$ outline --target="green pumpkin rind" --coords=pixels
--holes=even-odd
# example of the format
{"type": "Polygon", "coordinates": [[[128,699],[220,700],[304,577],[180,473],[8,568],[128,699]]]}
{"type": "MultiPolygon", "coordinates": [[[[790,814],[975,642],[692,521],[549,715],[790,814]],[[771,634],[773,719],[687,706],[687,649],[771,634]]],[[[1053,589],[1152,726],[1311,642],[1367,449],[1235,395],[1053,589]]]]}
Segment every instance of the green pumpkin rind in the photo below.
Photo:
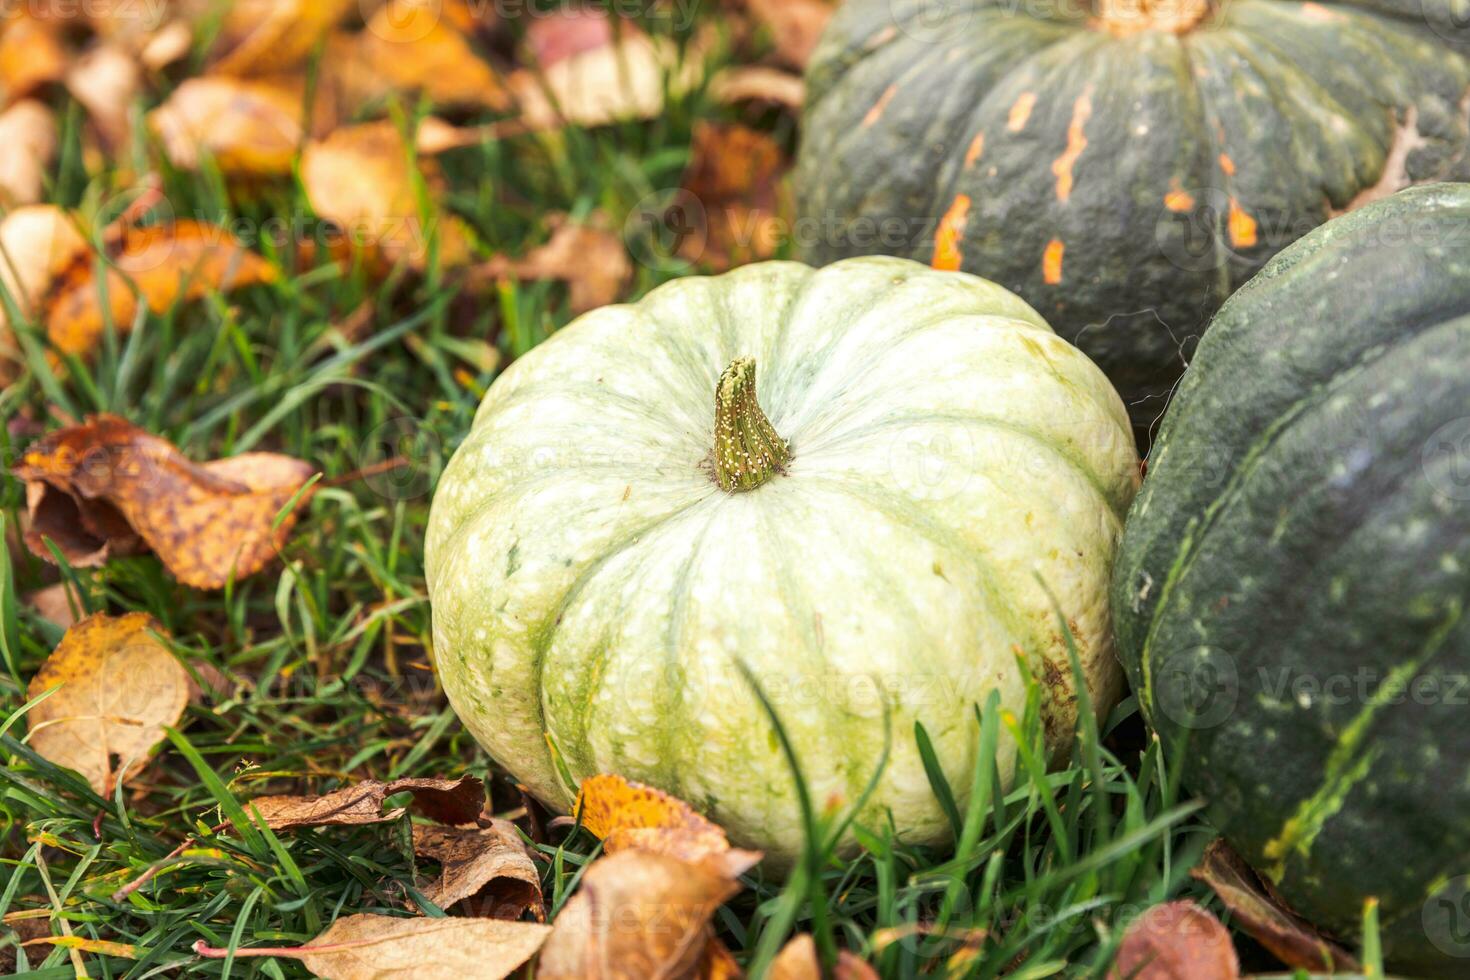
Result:
{"type": "Polygon", "coordinates": [[[1406,191],[1336,219],[1285,251],[1225,304],[1210,326],[1162,426],[1119,553],[1112,594],[1119,651],[1147,716],[1169,749],[1188,759],[1185,783],[1209,801],[1221,830],[1301,914],[1345,937],[1356,936],[1364,897],[1379,897],[1391,963],[1415,975],[1464,976],[1470,942],[1456,943],[1449,916],[1470,907],[1470,774],[1470,621],[1470,485],[1463,470],[1470,411],[1470,184],[1444,184],[1406,191]],[[1387,697],[1390,678],[1408,686],[1400,704],[1387,697]]]}
{"type": "Polygon", "coordinates": [[[456,712],[491,754],[551,806],[568,807],[575,789],[560,777],[552,746],[574,782],[605,770],[656,785],[705,809],[740,841],[790,859],[802,843],[794,786],[767,719],[734,663],[752,670],[792,733],[816,799],[856,798],[872,774],[884,742],[883,706],[871,683],[891,686],[893,753],[868,815],[890,812],[909,840],[936,840],[948,833],[909,732],[922,720],[957,794],[966,795],[974,748],[973,707],[994,687],[1017,713],[1025,706],[1021,659],[1043,676],[1054,749],[1064,748],[1076,710],[1067,657],[1039,572],[1072,622],[1095,700],[1110,704],[1122,680],[1112,649],[1106,584],[1122,518],[1138,482],[1137,459],[1122,403],[1099,370],[1011,293],[969,275],[936,273],[907,260],[865,257],[820,269],[779,261],[666,284],[638,303],[594,310],[513,364],[492,387],[434,495],[426,552],[437,667],[456,712]],[[754,357],[759,403],[792,454],[782,473],[746,493],[720,491],[710,473],[716,383],[736,357],[754,357]]]}
{"type": "Polygon", "coordinates": [[[1470,178],[1470,59],[1455,50],[1470,50],[1470,23],[1463,0],[1387,0],[1361,4],[1225,0],[1182,35],[1152,29],[1115,37],[1082,12],[1050,7],[1052,20],[1011,4],[966,2],[938,5],[922,0],[851,0],[836,14],[809,67],[807,108],[797,176],[799,257],[818,264],[857,254],[888,253],[931,262],[948,234],[964,269],[1012,288],[1105,369],[1142,427],[1155,420],[1198,335],[1218,305],[1279,249],[1365,197],[1406,182],[1470,178]],[[893,234],[854,241],[887,222],[893,234]]]}

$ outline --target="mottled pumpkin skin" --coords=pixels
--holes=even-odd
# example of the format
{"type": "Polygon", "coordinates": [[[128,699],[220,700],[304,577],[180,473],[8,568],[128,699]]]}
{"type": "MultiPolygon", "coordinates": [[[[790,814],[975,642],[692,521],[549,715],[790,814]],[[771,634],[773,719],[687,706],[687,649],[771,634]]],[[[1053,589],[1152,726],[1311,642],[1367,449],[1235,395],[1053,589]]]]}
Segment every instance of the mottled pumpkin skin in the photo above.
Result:
{"type": "Polygon", "coordinates": [[[1378,896],[1391,958],[1407,974],[1464,977],[1470,970],[1466,888],[1470,869],[1470,621],[1463,614],[1470,597],[1470,184],[1443,184],[1406,191],[1327,224],[1284,252],[1223,306],[1204,338],[1161,427],[1120,551],[1113,595],[1119,650],[1147,716],[1168,748],[1186,758],[1185,783],[1209,800],[1217,826],[1302,914],[1350,939],[1358,934],[1364,897],[1378,896]]]}
{"type": "MultiPolygon", "coordinates": [[[[1356,3],[1225,0],[1181,33],[1095,17],[1066,3],[987,3],[974,0],[849,0],[833,19],[808,71],[808,103],[798,171],[798,254],[816,265],[856,254],[891,253],[980,274],[1017,292],[1098,363],[1118,387],[1140,427],[1155,421],[1201,330],[1220,303],[1280,248],[1367,197],[1415,182],[1469,178],[1470,62],[1452,42],[1470,43],[1470,5],[1464,0],[1384,0],[1356,3]]],[[[1169,0],[1176,11],[1196,0],[1169,0]]]]}
{"type": "Polygon", "coordinates": [[[1023,663],[1042,678],[1054,749],[1069,739],[1076,708],[1068,658],[1038,572],[1056,594],[1076,633],[1094,700],[1111,704],[1123,679],[1111,647],[1107,583],[1122,517],[1138,483],[1138,462],[1122,403],[1100,371],[1013,294],[977,278],[891,258],[859,258],[817,270],[790,261],[752,265],[719,277],[675,280],[636,303],[594,310],[513,364],[489,391],[434,497],[426,554],[437,667],[455,711],[490,754],[553,807],[567,808],[576,789],[559,778],[552,745],[574,781],[612,771],[674,793],[707,811],[739,841],[790,859],[801,843],[795,788],[769,722],[735,664],[748,666],[790,730],[816,800],[856,798],[874,771],[885,739],[881,690],[891,702],[892,756],[867,815],[891,814],[912,841],[938,840],[947,833],[912,739],[914,721],[923,721],[956,792],[967,796],[975,746],[974,708],[995,688],[1013,711],[1024,707],[1023,663]],[[755,358],[759,403],[792,454],[784,472],[746,493],[720,491],[710,473],[716,381],[736,357],[755,358]]]}

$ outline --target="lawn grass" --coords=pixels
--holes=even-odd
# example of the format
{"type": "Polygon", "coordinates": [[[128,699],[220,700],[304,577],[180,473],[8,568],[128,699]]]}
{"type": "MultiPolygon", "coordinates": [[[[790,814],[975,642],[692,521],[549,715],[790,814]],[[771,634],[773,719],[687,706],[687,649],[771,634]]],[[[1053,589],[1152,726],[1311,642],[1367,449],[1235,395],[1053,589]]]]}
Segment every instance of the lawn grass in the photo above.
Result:
{"type": "MultiPolygon", "coordinates": [[[[561,284],[511,281],[475,297],[457,290],[445,270],[380,277],[250,237],[273,217],[315,225],[297,181],[233,189],[207,164],[201,173],[158,171],[173,214],[230,224],[285,271],[279,281],[148,316],[126,336],[111,330],[95,356],[48,364],[41,332],[23,330],[30,370],[0,395],[0,435],[9,463],[33,436],[94,412],[117,412],[203,460],[261,448],[311,461],[325,476],[274,568],[211,593],[178,586],[152,557],[118,559],[99,569],[52,568],[16,546],[25,488],[6,475],[0,495],[7,532],[0,568],[0,725],[0,962],[35,977],[176,975],[302,976],[299,963],[270,959],[199,959],[191,946],[297,945],[350,912],[443,914],[417,892],[407,823],[274,834],[245,819],[238,801],[267,792],[322,792],[361,777],[484,776],[496,812],[518,819],[544,857],[544,892],[554,915],[598,845],[588,833],[546,824],[458,725],[432,673],[422,547],[431,489],[498,370],[571,319],[561,284]],[[86,612],[146,611],[172,634],[180,658],[218,693],[201,698],[143,774],[105,799],[25,746],[25,685],[62,634],[23,600],[27,592],[63,578],[72,582],[86,612]],[[17,946],[34,935],[72,935],[79,948],[17,946]],[[89,950],[93,942],[128,944],[132,958],[89,950]],[[123,896],[118,889],[151,870],[151,881],[123,896]],[[368,326],[344,329],[368,303],[368,326]]],[[[1036,692],[1023,716],[976,709],[981,760],[1007,729],[1022,749],[1016,787],[1002,794],[988,761],[963,809],[937,775],[935,789],[956,827],[956,847],[924,850],[896,842],[890,826],[848,825],[846,807],[810,803],[811,851],[787,883],[754,869],[715,922],[736,957],[758,975],[793,931],[813,931],[820,950],[852,949],[888,976],[1038,977],[1103,973],[1131,916],[1147,905],[1197,888],[1186,875],[1211,834],[1179,791],[1178,768],[1144,732],[1131,698],[1097,726],[1084,710],[1070,766],[1047,772],[1036,692]],[[861,849],[837,855],[834,841],[849,826],[861,849]]],[[[548,214],[628,216],[651,195],[678,187],[697,120],[738,118],[700,87],[674,96],[658,120],[510,139],[453,152],[444,161],[452,209],[472,224],[487,251],[518,253],[545,240],[548,214]]],[[[49,199],[106,223],[136,197],[126,173],[144,170],[142,159],[88,171],[75,109],[68,111],[49,199]]],[[[676,261],[639,262],[631,297],[682,271],[676,261]]],[[[791,123],[767,113],[756,120],[790,141],[791,123]]],[[[662,242],[635,240],[634,256],[666,255],[662,242]]],[[[927,738],[921,731],[892,731],[892,739],[927,738]]]]}

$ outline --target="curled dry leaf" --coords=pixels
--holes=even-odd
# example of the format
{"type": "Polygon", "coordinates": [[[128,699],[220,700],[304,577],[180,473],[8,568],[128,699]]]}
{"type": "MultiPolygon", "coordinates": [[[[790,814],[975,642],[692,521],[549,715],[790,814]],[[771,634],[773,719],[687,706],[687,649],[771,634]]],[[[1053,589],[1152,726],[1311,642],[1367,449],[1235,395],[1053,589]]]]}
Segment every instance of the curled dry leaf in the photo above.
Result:
{"type": "MultiPolygon", "coordinates": [[[[814,940],[810,934],[802,933],[789,940],[772,963],[768,980],[821,980],[823,975],[814,940]]],[[[833,980],[877,980],[878,974],[869,964],[847,951],[843,950],[838,952],[838,959],[833,972],[833,980]]]]}
{"type": "Polygon", "coordinates": [[[0,145],[6,149],[0,157],[0,205],[7,207],[32,204],[39,200],[42,194],[45,173],[57,150],[58,134],[54,113],[42,103],[30,98],[16,102],[0,114],[0,145]]]}
{"type": "Polygon", "coordinates": [[[423,890],[424,896],[443,910],[458,906],[470,915],[513,920],[529,909],[534,910],[538,919],[544,919],[539,874],[524,843],[513,825],[503,820],[493,820],[487,827],[467,827],[416,825],[412,828],[413,850],[417,856],[438,862],[441,866],[440,876],[423,890]]]}
{"type": "Polygon", "coordinates": [[[275,957],[299,960],[312,974],[334,980],[441,980],[498,980],[512,973],[534,955],[552,929],[542,924],[488,919],[436,918],[402,918],[360,913],[340,919],[318,937],[303,946],[276,948],[247,947],[230,951],[195,943],[195,953],[210,958],[275,957]]]}
{"type": "Polygon", "coordinates": [[[103,44],[82,55],[68,68],[65,79],[66,88],[88,112],[93,123],[108,146],[115,150],[124,147],[131,130],[128,117],[131,105],[141,86],[141,72],[134,57],[120,48],[109,44],[103,44]]]}
{"type": "Polygon", "coordinates": [[[188,673],[154,634],[163,632],[160,626],[144,613],[132,613],[116,618],[96,613],[70,628],[29,684],[27,695],[30,699],[56,687],[60,689],[27,713],[30,745],[44,758],[80,772],[100,795],[110,795],[116,780],[129,778],[143,768],[148,751],[165,737],[164,727],[177,725],[188,702],[188,673]]]}
{"type": "MultiPolygon", "coordinates": [[[[249,453],[200,465],[188,460],[171,444],[114,415],[98,415],[79,425],[56,431],[30,446],[12,472],[27,483],[29,519],[25,542],[35,554],[51,560],[43,538],[52,539],[72,564],[95,567],[114,555],[150,548],[181,583],[200,588],[216,588],[260,570],[275,556],[295,522],[295,509],[275,524],[278,514],[302,489],[314,471],[309,464],[277,454],[249,453]]],[[[300,495],[298,506],[310,497],[309,491],[300,495]]]]}
{"type": "Polygon", "coordinates": [[[363,66],[380,79],[384,90],[423,92],[437,105],[477,107],[501,111],[510,107],[509,94],[492,68],[475,53],[464,33],[440,9],[440,4],[389,2],[379,7],[357,38],[363,66]]]}
{"type": "Polygon", "coordinates": [[[610,854],[625,850],[636,850],[670,855],[686,862],[701,863],[730,877],[738,876],[760,859],[760,853],[732,850],[724,831],[680,800],[653,788],[613,774],[601,774],[584,780],[579,791],[575,812],[579,813],[583,828],[603,839],[605,851],[610,854]]]}
{"type": "Polygon", "coordinates": [[[805,84],[800,76],[780,69],[761,66],[740,66],[720,71],[711,81],[711,95],[716,101],[727,104],[749,101],[769,102],[799,113],[802,109],[805,98],[805,84]]]}
{"type": "Polygon", "coordinates": [[[691,261],[701,261],[718,270],[773,257],[792,221],[794,205],[783,179],[790,164],[780,146],[765,133],[740,125],[701,124],[695,129],[691,163],[684,180],[684,191],[698,201],[704,218],[704,234],[685,235],[680,243],[680,253],[691,261]]]}
{"type": "Polygon", "coordinates": [[[836,3],[830,3],[825,0],[746,0],[747,8],[770,30],[779,58],[791,67],[804,69],[836,7],[836,3]]]}
{"type": "Polygon", "coordinates": [[[303,94],[275,81],[253,81],[224,77],[207,77],[185,80],[160,107],[148,114],[148,122],[175,168],[197,170],[202,154],[212,157],[223,173],[234,176],[278,176],[288,174],[304,135],[302,126],[303,94]]]}
{"type": "Polygon", "coordinates": [[[106,307],[97,285],[98,263],[90,252],[78,253],[56,281],[44,305],[44,317],[50,341],[61,354],[90,354],[103,335],[109,320],[120,333],[130,331],[137,315],[139,298],[154,313],[164,313],[177,302],[197,299],[210,294],[276,280],[278,272],[267,260],[245,248],[227,229],[202,222],[185,219],[169,225],[125,229],[107,244],[106,307]]]}
{"type": "Polygon", "coordinates": [[[1239,962],[1228,931],[1213,915],[1192,901],[1180,900],[1151,907],[1129,925],[1122,941],[1113,970],[1108,976],[1113,980],[1236,980],[1240,975],[1239,962]]]}
{"type": "Polygon", "coordinates": [[[604,228],[591,224],[576,224],[557,219],[550,240],[518,259],[499,256],[480,265],[474,272],[477,277],[514,277],[524,279],[555,279],[568,282],[570,290],[569,302],[574,313],[581,313],[616,301],[633,274],[632,263],[620,238],[604,228]]]}
{"type": "Polygon", "coordinates": [[[61,582],[34,591],[25,596],[25,602],[41,616],[64,629],[69,629],[78,622],[75,610],[83,607],[77,602],[68,583],[61,582]]]}
{"type": "Polygon", "coordinates": [[[484,785],[478,778],[466,775],[456,779],[410,778],[388,781],[369,780],[319,796],[278,795],[258,797],[250,801],[246,808],[253,808],[271,829],[280,831],[319,826],[350,826],[380,823],[398,819],[406,812],[402,807],[383,812],[385,799],[405,791],[412,794],[415,807],[426,816],[439,822],[452,825],[473,822],[481,811],[484,801],[484,785]]]}
{"type": "Polygon", "coordinates": [[[556,918],[553,932],[543,949],[537,972],[538,980],[611,980],[617,978],[675,977],[687,975],[701,960],[711,935],[709,924],[717,908],[740,888],[728,876],[699,864],[692,864],[666,854],[643,851],[623,851],[597,860],[584,874],[581,885],[556,918]]]}
{"type": "Polygon", "coordinates": [[[338,226],[353,247],[379,251],[391,261],[405,260],[417,268],[429,260],[431,236],[437,234],[439,262],[447,266],[462,265],[471,253],[471,235],[463,223],[440,207],[439,192],[441,181],[432,160],[417,160],[421,175],[415,178],[413,154],[399,129],[391,122],[384,121],[342,128],[322,140],[309,143],[301,159],[301,179],[315,213],[338,226]],[[421,178],[427,184],[430,212],[426,221],[420,210],[416,181],[421,178]]]}
{"type": "Polygon", "coordinates": [[[1207,847],[1199,865],[1191,871],[1191,876],[1207,884],[1230,912],[1233,924],[1256,940],[1289,967],[1319,973],[1360,971],[1360,965],[1347,951],[1324,937],[1271,893],[1269,887],[1223,839],[1216,839],[1207,847]]]}
{"type": "Polygon", "coordinates": [[[185,20],[173,20],[161,26],[147,37],[141,44],[138,57],[141,64],[152,71],[159,71],[188,55],[193,42],[193,31],[185,20]]]}

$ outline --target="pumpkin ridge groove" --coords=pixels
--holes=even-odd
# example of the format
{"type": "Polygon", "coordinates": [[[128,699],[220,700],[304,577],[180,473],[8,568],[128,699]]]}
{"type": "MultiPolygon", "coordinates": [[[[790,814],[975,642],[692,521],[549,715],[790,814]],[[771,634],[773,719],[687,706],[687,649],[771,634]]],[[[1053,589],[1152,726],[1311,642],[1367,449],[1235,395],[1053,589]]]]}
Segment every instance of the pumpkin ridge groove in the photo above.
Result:
{"type": "Polygon", "coordinates": [[[683,638],[687,624],[688,606],[694,569],[700,558],[710,525],[706,524],[694,538],[676,576],[676,586],[672,595],[668,621],[665,631],[665,672],[672,704],[660,708],[661,713],[680,718],[684,724],[661,726],[660,757],[670,761],[661,777],[667,781],[668,792],[682,799],[681,763],[685,756],[680,747],[688,742],[675,737],[676,732],[691,731],[697,719],[691,711],[689,699],[685,696],[689,680],[681,674],[680,651],[684,649],[683,638]]]}
{"type": "Polygon", "coordinates": [[[1341,369],[1326,382],[1315,385],[1300,399],[1280,409],[1276,418],[1249,444],[1221,490],[1200,513],[1187,523],[1177,553],[1164,580],[1138,654],[1144,699],[1153,702],[1151,653],[1161,621],[1161,613],[1171,597],[1176,583],[1191,569],[1203,546],[1205,537],[1213,530],[1220,515],[1236,502],[1239,493],[1284,432],[1322,406],[1342,387],[1348,385],[1382,359],[1393,356],[1409,341],[1459,324],[1464,315],[1452,315],[1448,318],[1418,325],[1420,329],[1402,331],[1388,344],[1371,345],[1351,366],[1341,369]]]}

